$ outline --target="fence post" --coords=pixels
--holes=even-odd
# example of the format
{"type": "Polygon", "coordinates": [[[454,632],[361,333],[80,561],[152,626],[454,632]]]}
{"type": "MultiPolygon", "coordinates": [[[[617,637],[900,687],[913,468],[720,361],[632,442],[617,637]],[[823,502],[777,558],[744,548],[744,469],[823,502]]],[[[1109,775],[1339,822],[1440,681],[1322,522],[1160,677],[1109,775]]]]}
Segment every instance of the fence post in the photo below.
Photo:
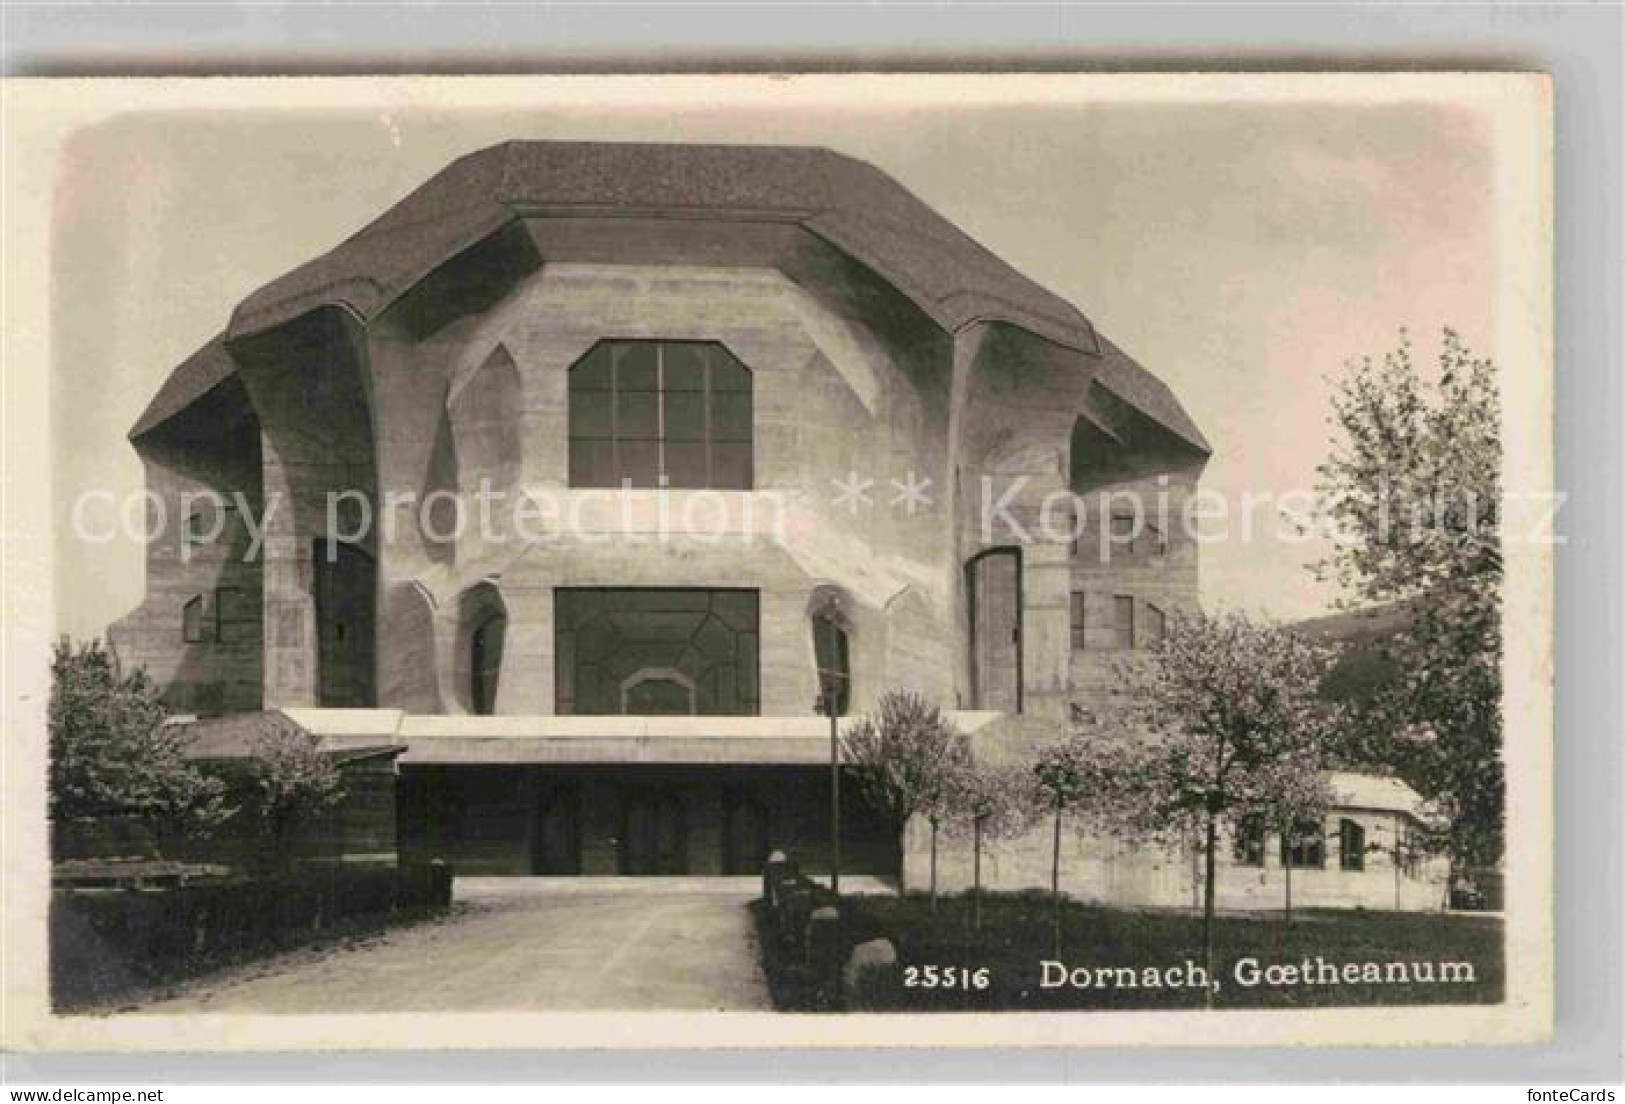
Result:
{"type": "Polygon", "coordinates": [[[788,858],[782,850],[775,850],[768,857],[763,869],[763,897],[768,907],[772,909],[777,907],[777,893],[788,867],[788,858]]]}

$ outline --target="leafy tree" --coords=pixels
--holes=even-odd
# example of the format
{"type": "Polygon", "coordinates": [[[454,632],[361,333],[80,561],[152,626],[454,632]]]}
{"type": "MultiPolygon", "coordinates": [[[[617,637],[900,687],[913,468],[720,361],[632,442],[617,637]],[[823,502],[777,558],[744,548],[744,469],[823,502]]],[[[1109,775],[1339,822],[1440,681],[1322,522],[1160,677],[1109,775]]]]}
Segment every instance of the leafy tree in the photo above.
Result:
{"type": "Polygon", "coordinates": [[[848,730],[843,739],[846,760],[860,789],[876,807],[886,812],[900,834],[914,815],[923,815],[930,825],[931,853],[930,888],[932,907],[936,908],[938,838],[941,825],[951,813],[954,778],[968,761],[968,748],[964,737],[933,701],[911,691],[889,691],[881,695],[874,712],[860,717],[848,730]]]}
{"type": "Polygon", "coordinates": [[[1096,769],[1096,759],[1078,732],[1072,732],[1062,739],[1041,750],[1033,768],[1039,802],[1053,814],[1052,869],[1052,888],[1054,947],[1056,957],[1060,955],[1062,903],[1060,888],[1060,857],[1063,821],[1067,811],[1077,805],[1090,792],[1096,769]]]}
{"type": "Polygon", "coordinates": [[[168,711],[144,670],[122,676],[113,657],[98,640],[71,647],[65,640],[53,648],[52,670],[53,681],[48,720],[50,751],[48,781],[50,817],[58,824],[107,818],[129,818],[159,829],[206,836],[229,815],[224,784],[187,761],[185,753],[190,740],[184,726],[167,723],[168,711]]]}
{"type": "Polygon", "coordinates": [[[1355,765],[1387,765],[1438,806],[1450,820],[1449,850],[1460,865],[1492,865],[1503,850],[1504,772],[1502,758],[1500,590],[1502,585],[1500,403],[1495,367],[1471,353],[1457,334],[1445,330],[1436,373],[1425,379],[1418,370],[1408,336],[1377,364],[1368,358],[1349,365],[1332,404],[1337,437],[1320,473],[1320,492],[1338,537],[1333,552],[1317,569],[1357,594],[1361,604],[1398,602],[1407,626],[1380,644],[1394,674],[1360,702],[1341,740],[1341,753],[1355,765]]]}
{"type": "Polygon", "coordinates": [[[1283,865],[1284,921],[1289,927],[1292,920],[1292,874],[1294,866],[1291,856],[1295,844],[1311,842],[1310,831],[1324,839],[1324,820],[1332,800],[1318,753],[1311,751],[1314,761],[1307,764],[1289,764],[1262,788],[1270,795],[1266,803],[1267,812],[1261,819],[1261,823],[1275,822],[1279,828],[1286,860],[1283,865]]]}
{"type": "Polygon", "coordinates": [[[1020,836],[1030,829],[1039,800],[1034,772],[1030,767],[982,762],[968,764],[954,776],[952,804],[959,818],[954,823],[967,829],[971,835],[973,854],[973,926],[980,929],[982,917],[982,859],[985,841],[1020,836]]]}
{"type": "Polygon", "coordinates": [[[344,796],[343,780],[333,757],[320,749],[319,738],[276,715],[268,715],[249,739],[253,756],[251,773],[257,797],[256,809],[280,863],[290,861],[297,830],[332,810],[344,796]]]}
{"type": "Polygon", "coordinates": [[[1080,730],[1069,744],[1079,757],[1073,769],[1090,787],[1089,820],[1116,837],[1178,846],[1196,838],[1204,859],[1203,898],[1205,963],[1211,975],[1214,965],[1217,843],[1222,829],[1234,831],[1247,816],[1274,822],[1323,807],[1329,801],[1320,749],[1325,738],[1326,710],[1318,691],[1332,651],[1270,623],[1257,623],[1239,612],[1218,616],[1175,614],[1162,641],[1140,658],[1118,666],[1116,732],[1080,730]]]}

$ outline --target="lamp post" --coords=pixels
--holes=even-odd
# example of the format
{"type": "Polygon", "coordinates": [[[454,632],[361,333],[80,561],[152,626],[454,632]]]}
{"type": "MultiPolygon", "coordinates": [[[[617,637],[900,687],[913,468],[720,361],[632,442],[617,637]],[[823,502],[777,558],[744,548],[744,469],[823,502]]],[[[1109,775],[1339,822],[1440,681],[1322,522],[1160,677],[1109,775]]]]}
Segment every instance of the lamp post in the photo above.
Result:
{"type": "Polygon", "coordinates": [[[821,690],[814,708],[829,718],[830,746],[831,840],[831,889],[838,901],[840,892],[841,832],[839,722],[839,706],[840,682],[845,676],[843,672],[819,668],[821,690]]]}
{"type": "Polygon", "coordinates": [[[831,888],[838,902],[840,890],[841,842],[839,718],[845,710],[846,686],[850,679],[850,665],[841,599],[836,594],[826,594],[813,617],[814,644],[819,690],[814,709],[828,717],[830,737],[831,851],[831,888]]]}

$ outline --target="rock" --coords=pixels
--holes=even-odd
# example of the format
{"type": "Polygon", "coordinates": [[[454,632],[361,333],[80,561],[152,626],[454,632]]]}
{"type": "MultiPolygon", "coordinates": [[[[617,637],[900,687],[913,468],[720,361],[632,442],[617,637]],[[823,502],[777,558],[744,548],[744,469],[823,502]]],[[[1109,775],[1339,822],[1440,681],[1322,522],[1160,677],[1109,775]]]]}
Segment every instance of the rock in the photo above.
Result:
{"type": "Polygon", "coordinates": [[[894,967],[898,962],[896,948],[889,939],[878,938],[854,946],[842,971],[842,983],[844,991],[849,995],[856,991],[865,974],[894,967]]]}
{"type": "Polygon", "coordinates": [[[840,954],[842,943],[841,918],[836,908],[826,905],[814,909],[809,916],[805,929],[805,948],[807,963],[816,970],[818,974],[832,979],[840,965],[840,954]]]}

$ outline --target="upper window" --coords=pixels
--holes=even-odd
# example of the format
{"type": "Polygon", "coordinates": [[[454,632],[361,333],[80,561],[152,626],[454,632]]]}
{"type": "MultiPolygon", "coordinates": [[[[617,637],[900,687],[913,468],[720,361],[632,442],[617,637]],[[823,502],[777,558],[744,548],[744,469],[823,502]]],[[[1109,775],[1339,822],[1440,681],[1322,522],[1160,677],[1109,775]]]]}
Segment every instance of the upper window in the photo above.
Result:
{"type": "Polygon", "coordinates": [[[1070,595],[1070,633],[1072,651],[1086,649],[1086,592],[1074,590],[1070,595]]]}
{"type": "Polygon", "coordinates": [[[1163,611],[1153,603],[1144,603],[1144,636],[1146,644],[1155,645],[1162,641],[1166,632],[1166,617],[1163,611]]]}
{"type": "Polygon", "coordinates": [[[712,342],[635,340],[602,340],[569,370],[569,481],[575,487],[648,487],[748,489],[753,485],[753,386],[751,372],[722,345],[712,342]]]}
{"type": "Polygon", "coordinates": [[[1114,633],[1114,646],[1119,649],[1132,649],[1135,645],[1134,618],[1134,600],[1132,596],[1115,596],[1113,605],[1114,615],[1113,629],[1114,633]]]}
{"type": "Polygon", "coordinates": [[[1349,871],[1359,871],[1365,868],[1365,829],[1357,822],[1351,819],[1341,818],[1339,826],[1340,860],[1341,869],[1349,871]]]}
{"type": "Polygon", "coordinates": [[[1152,563],[1168,554],[1167,537],[1161,527],[1135,514],[1118,512],[1086,524],[1081,534],[1071,542],[1071,554],[1074,559],[1084,558],[1104,564],[1119,563],[1152,563]]]}

